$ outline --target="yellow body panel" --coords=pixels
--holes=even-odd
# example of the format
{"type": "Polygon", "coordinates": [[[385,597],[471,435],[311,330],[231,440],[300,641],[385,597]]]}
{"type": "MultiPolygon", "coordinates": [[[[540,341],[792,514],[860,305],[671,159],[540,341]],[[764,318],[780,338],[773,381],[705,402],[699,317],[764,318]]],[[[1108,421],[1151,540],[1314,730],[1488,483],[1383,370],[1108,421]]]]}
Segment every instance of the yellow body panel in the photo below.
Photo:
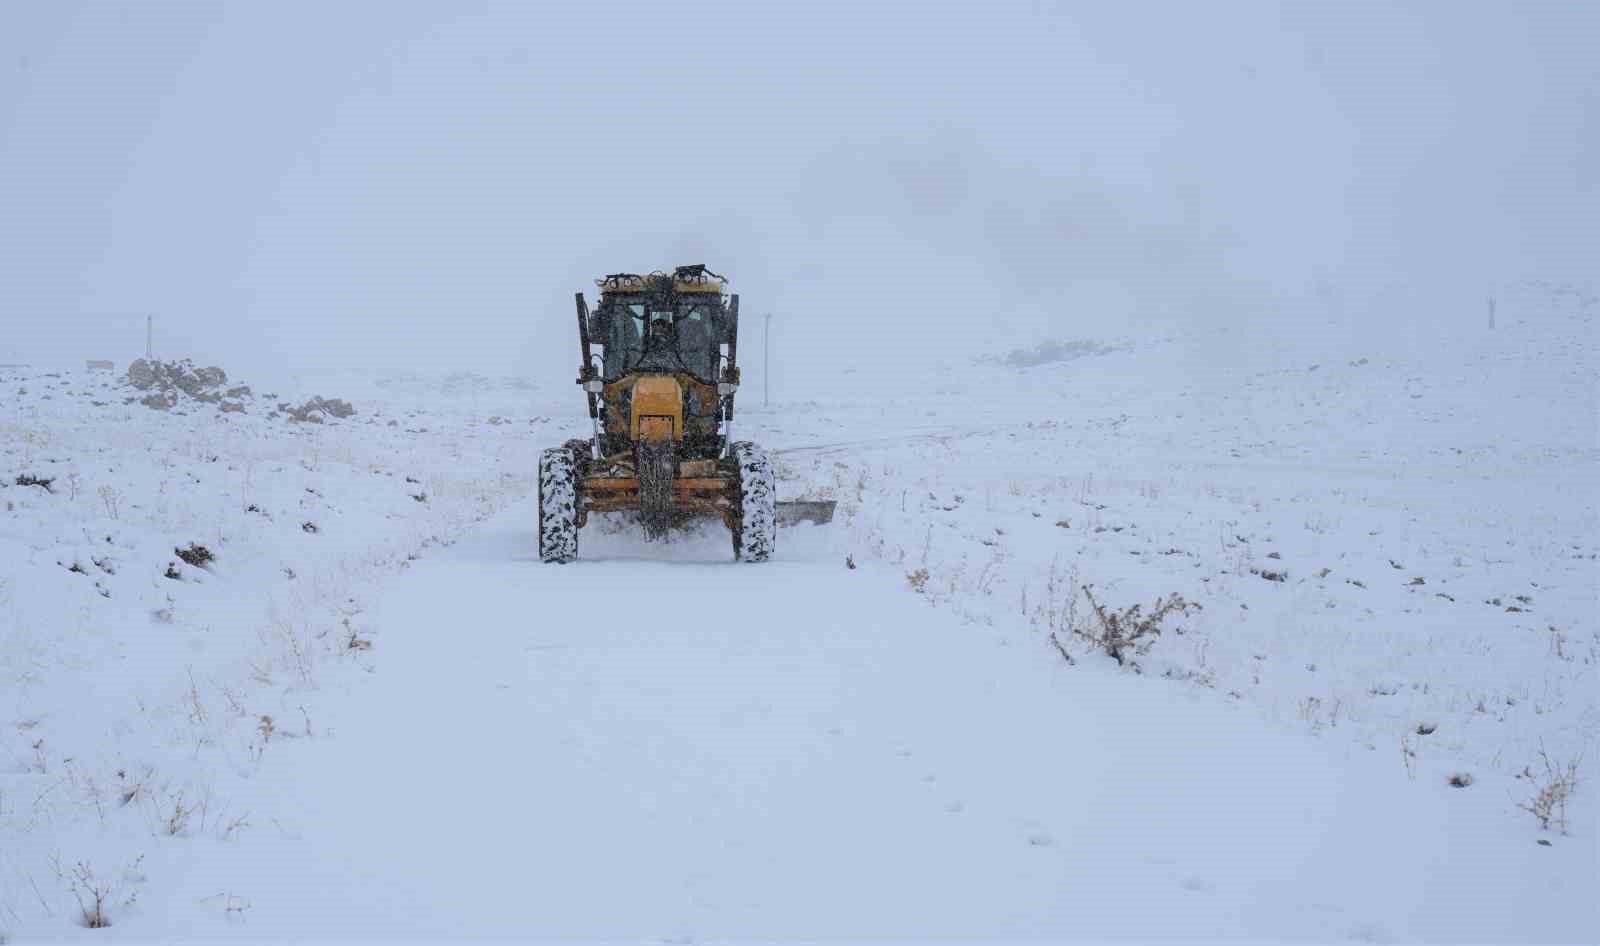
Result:
{"type": "MultiPolygon", "coordinates": [[[[708,436],[716,432],[719,398],[714,385],[698,381],[688,374],[680,373],[667,380],[675,379],[682,393],[682,406],[673,436],[675,440],[687,436],[708,436]]],[[[634,396],[636,385],[643,379],[662,376],[650,375],[629,375],[606,385],[603,396],[609,405],[621,405],[625,398],[634,396]]],[[[607,411],[606,433],[633,441],[638,439],[638,428],[631,418],[619,409],[607,411]]],[[[640,413],[636,401],[633,417],[645,416],[640,413]]]]}
{"type": "Polygon", "coordinates": [[[681,439],[683,433],[684,398],[683,390],[675,377],[663,375],[647,375],[638,377],[633,387],[632,402],[632,440],[660,441],[681,439]]]}
{"type": "Polygon", "coordinates": [[[670,416],[656,415],[649,415],[638,418],[636,439],[645,442],[653,442],[666,441],[674,439],[674,429],[673,420],[670,416]]]}

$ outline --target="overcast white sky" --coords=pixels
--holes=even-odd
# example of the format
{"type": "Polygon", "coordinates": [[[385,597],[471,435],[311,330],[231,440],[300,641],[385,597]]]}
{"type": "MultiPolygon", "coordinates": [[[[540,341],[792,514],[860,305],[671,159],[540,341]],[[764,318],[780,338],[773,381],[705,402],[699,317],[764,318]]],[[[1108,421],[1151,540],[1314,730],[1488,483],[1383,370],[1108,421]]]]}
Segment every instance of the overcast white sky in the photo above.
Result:
{"type": "Polygon", "coordinates": [[[734,278],[748,315],[776,311],[793,363],[861,361],[867,344],[894,337],[917,359],[1052,336],[1097,338],[1158,325],[1304,317],[1316,286],[1334,286],[1353,306],[1396,283],[1432,307],[1477,306],[1494,285],[1529,276],[1593,283],[1600,252],[1600,2],[1293,3],[710,4],[7,2],[0,20],[0,359],[55,363],[140,353],[144,312],[156,314],[161,353],[223,364],[237,375],[268,366],[473,367],[486,372],[572,372],[576,359],[570,295],[601,273],[703,261],[734,278]]]}

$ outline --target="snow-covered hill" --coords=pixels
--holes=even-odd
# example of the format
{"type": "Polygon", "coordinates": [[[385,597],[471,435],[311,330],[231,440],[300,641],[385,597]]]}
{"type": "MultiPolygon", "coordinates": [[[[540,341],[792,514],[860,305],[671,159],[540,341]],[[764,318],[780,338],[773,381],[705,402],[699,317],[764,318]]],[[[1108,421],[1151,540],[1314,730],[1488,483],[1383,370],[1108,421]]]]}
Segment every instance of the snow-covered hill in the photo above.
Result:
{"type": "Polygon", "coordinates": [[[770,435],[796,488],[837,495],[853,554],[928,573],[921,592],[934,605],[1007,635],[1020,624],[1048,634],[1087,585],[1127,605],[1175,592],[1206,606],[1183,637],[1155,645],[1142,670],[1196,683],[1315,734],[1326,729],[1394,754],[1407,731],[1410,752],[1441,768],[1515,775],[1535,760],[1540,743],[1570,759],[1600,734],[1596,686],[1596,560],[1600,553],[1599,302],[1583,294],[1530,285],[1506,305],[1497,331],[1437,332],[1426,346],[1398,353],[1305,326],[1291,339],[1223,333],[1151,342],[1050,367],[939,378],[943,392],[921,397],[914,412],[890,402],[773,421],[770,435]]]}
{"type": "Polygon", "coordinates": [[[1596,938],[1596,805],[1583,783],[1547,829],[1523,808],[1570,762],[1588,776],[1598,733],[1597,307],[1588,297],[1530,286],[1504,306],[1499,327],[1360,341],[1335,328],[1124,340],[1065,361],[1018,368],[995,358],[903,376],[849,375],[806,403],[742,407],[738,430],[775,451],[785,494],[837,497],[835,525],[785,531],[775,563],[735,567],[712,527],[654,546],[616,519],[591,524],[578,566],[540,567],[533,554],[529,472],[538,449],[584,429],[570,384],[525,387],[464,375],[398,378],[348,391],[356,415],[315,425],[204,404],[153,411],[105,374],[28,371],[1,374],[0,569],[0,937],[66,938],[99,903],[113,937],[482,934],[648,937],[1008,936],[1580,941],[1596,938]],[[1192,606],[1114,662],[1079,633],[1100,630],[1088,595],[1113,611],[1176,594],[1192,606]],[[191,543],[215,557],[188,565],[191,543]]]}

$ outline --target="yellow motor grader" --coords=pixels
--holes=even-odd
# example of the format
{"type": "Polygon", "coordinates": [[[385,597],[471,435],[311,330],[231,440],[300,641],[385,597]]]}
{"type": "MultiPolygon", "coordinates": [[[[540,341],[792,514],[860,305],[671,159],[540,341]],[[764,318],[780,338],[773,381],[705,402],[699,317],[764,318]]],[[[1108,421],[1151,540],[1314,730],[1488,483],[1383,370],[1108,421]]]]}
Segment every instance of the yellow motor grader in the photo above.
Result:
{"type": "Polygon", "coordinates": [[[575,296],[582,361],[577,382],[585,391],[594,435],[543,451],[539,467],[538,543],[541,562],[562,563],[577,560],[579,531],[591,512],[636,511],[648,537],[658,539],[690,516],[720,517],[731,533],[734,558],[748,562],[764,562],[771,556],[780,519],[827,522],[834,511],[832,502],[777,503],[773,469],[767,454],[750,442],[732,440],[735,395],[738,389],[738,294],[726,295],[726,280],[701,264],[646,274],[613,274],[598,280],[599,305],[592,313],[582,291],[575,296]]]}

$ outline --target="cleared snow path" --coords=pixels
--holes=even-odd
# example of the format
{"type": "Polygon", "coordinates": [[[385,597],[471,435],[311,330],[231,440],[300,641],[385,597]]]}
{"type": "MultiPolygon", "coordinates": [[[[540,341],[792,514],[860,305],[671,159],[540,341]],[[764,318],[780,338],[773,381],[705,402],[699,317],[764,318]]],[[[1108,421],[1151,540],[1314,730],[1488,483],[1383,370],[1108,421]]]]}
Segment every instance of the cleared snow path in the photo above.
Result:
{"type": "Polygon", "coordinates": [[[368,936],[419,934],[644,937],[1004,936],[1493,940],[1575,940],[1594,924],[1571,906],[1594,866],[1582,845],[1536,847],[1525,828],[1495,814],[1497,799],[1407,784],[1399,759],[1268,727],[1255,713],[1161,681],[1067,669],[1042,648],[1009,644],[924,605],[892,572],[846,568],[824,531],[786,531],[775,563],[735,566],[715,530],[666,547],[586,528],[583,563],[556,567],[533,561],[532,508],[526,501],[391,581],[374,612],[376,671],[336,707],[336,731],[282,747],[258,777],[274,786],[281,810],[255,813],[249,843],[220,846],[210,872],[182,877],[121,924],[125,935],[368,936]],[[227,911],[224,892],[249,908],[227,911]]]}

